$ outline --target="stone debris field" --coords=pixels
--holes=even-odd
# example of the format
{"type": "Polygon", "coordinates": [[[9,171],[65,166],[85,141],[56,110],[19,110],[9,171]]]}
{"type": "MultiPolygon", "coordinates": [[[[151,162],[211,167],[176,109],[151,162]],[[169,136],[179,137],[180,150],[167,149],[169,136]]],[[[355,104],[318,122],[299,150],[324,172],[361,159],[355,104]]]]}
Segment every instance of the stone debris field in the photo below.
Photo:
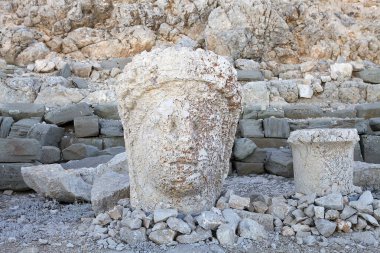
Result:
{"type": "Polygon", "coordinates": [[[380,252],[380,2],[375,0],[361,1],[331,0],[303,1],[251,0],[173,0],[57,0],[0,0],[0,253],[110,253],[123,252],[170,253],[327,252],[380,252]]]}

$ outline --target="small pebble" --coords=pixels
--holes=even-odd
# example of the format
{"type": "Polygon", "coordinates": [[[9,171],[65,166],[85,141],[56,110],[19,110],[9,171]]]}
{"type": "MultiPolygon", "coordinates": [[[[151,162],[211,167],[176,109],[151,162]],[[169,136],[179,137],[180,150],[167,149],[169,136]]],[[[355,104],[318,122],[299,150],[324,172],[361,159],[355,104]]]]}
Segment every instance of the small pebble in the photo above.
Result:
{"type": "Polygon", "coordinates": [[[66,246],[68,248],[73,248],[75,246],[71,243],[67,243],[66,246]]]}

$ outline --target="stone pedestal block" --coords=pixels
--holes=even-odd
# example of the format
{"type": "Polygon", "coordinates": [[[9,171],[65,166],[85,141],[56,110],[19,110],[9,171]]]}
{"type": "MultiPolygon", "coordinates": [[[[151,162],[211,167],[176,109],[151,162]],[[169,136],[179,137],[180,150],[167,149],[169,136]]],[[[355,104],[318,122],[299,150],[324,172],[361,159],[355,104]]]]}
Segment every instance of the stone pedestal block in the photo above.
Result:
{"type": "Polygon", "coordinates": [[[99,118],[96,116],[84,116],[82,117],[78,117],[74,118],[74,122],[75,134],[78,137],[91,137],[98,136],[99,134],[99,118]]]}
{"type": "Polygon", "coordinates": [[[119,110],[125,133],[130,177],[130,185],[131,203],[133,207],[148,210],[169,206],[185,213],[197,213],[212,208],[221,192],[224,180],[229,170],[229,162],[241,108],[240,86],[236,77],[236,71],[226,59],[201,49],[193,50],[189,48],[158,49],[135,56],[120,77],[118,89],[119,110]]]}
{"type": "Polygon", "coordinates": [[[306,194],[315,193],[322,195],[332,192],[340,192],[343,194],[348,194],[354,190],[353,179],[354,146],[359,139],[356,129],[314,129],[310,130],[298,130],[291,133],[288,141],[291,145],[293,156],[293,166],[296,191],[306,194]]]}

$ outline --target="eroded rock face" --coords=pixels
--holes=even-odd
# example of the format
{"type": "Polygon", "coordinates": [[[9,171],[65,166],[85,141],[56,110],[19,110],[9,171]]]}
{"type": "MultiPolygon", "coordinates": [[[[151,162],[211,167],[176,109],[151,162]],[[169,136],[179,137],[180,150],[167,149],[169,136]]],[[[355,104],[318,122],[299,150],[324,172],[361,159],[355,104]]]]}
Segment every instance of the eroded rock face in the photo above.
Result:
{"type": "Polygon", "coordinates": [[[193,51],[187,48],[168,48],[155,50],[149,53],[144,52],[133,59],[132,63],[128,64],[118,86],[119,109],[122,120],[129,160],[131,195],[131,202],[133,206],[150,210],[162,206],[171,206],[187,213],[198,212],[211,208],[220,193],[223,181],[228,171],[233,142],[241,106],[240,86],[236,81],[236,72],[226,59],[200,49],[193,51]]]}

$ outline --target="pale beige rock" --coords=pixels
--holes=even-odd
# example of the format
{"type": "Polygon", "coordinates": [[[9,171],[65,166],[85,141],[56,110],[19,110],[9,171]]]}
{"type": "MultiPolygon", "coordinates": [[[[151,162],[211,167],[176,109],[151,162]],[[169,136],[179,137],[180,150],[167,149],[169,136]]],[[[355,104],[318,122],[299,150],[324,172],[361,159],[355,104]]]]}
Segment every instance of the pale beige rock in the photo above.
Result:
{"type": "Polygon", "coordinates": [[[123,123],[131,182],[131,204],[135,207],[152,210],[161,205],[168,205],[186,213],[193,213],[211,209],[220,194],[221,188],[229,169],[229,161],[240,111],[240,87],[236,80],[236,72],[227,60],[212,53],[199,49],[195,51],[188,48],[168,48],[154,50],[149,53],[145,52],[135,57],[132,62],[126,66],[120,80],[117,90],[119,101],[119,112],[123,123]],[[149,153],[149,159],[145,158],[149,153]]]}
{"type": "Polygon", "coordinates": [[[256,105],[269,105],[269,103],[270,97],[269,99],[270,92],[265,81],[260,81],[258,82],[251,82],[247,83],[242,86],[242,103],[244,107],[256,105]]]}
{"type": "Polygon", "coordinates": [[[292,147],[293,159],[293,166],[296,192],[300,192],[305,194],[314,193],[321,195],[332,192],[339,192],[346,194],[353,192],[355,188],[353,184],[353,153],[354,147],[359,138],[356,129],[314,129],[310,130],[298,130],[291,133],[288,141],[292,147]]]}

